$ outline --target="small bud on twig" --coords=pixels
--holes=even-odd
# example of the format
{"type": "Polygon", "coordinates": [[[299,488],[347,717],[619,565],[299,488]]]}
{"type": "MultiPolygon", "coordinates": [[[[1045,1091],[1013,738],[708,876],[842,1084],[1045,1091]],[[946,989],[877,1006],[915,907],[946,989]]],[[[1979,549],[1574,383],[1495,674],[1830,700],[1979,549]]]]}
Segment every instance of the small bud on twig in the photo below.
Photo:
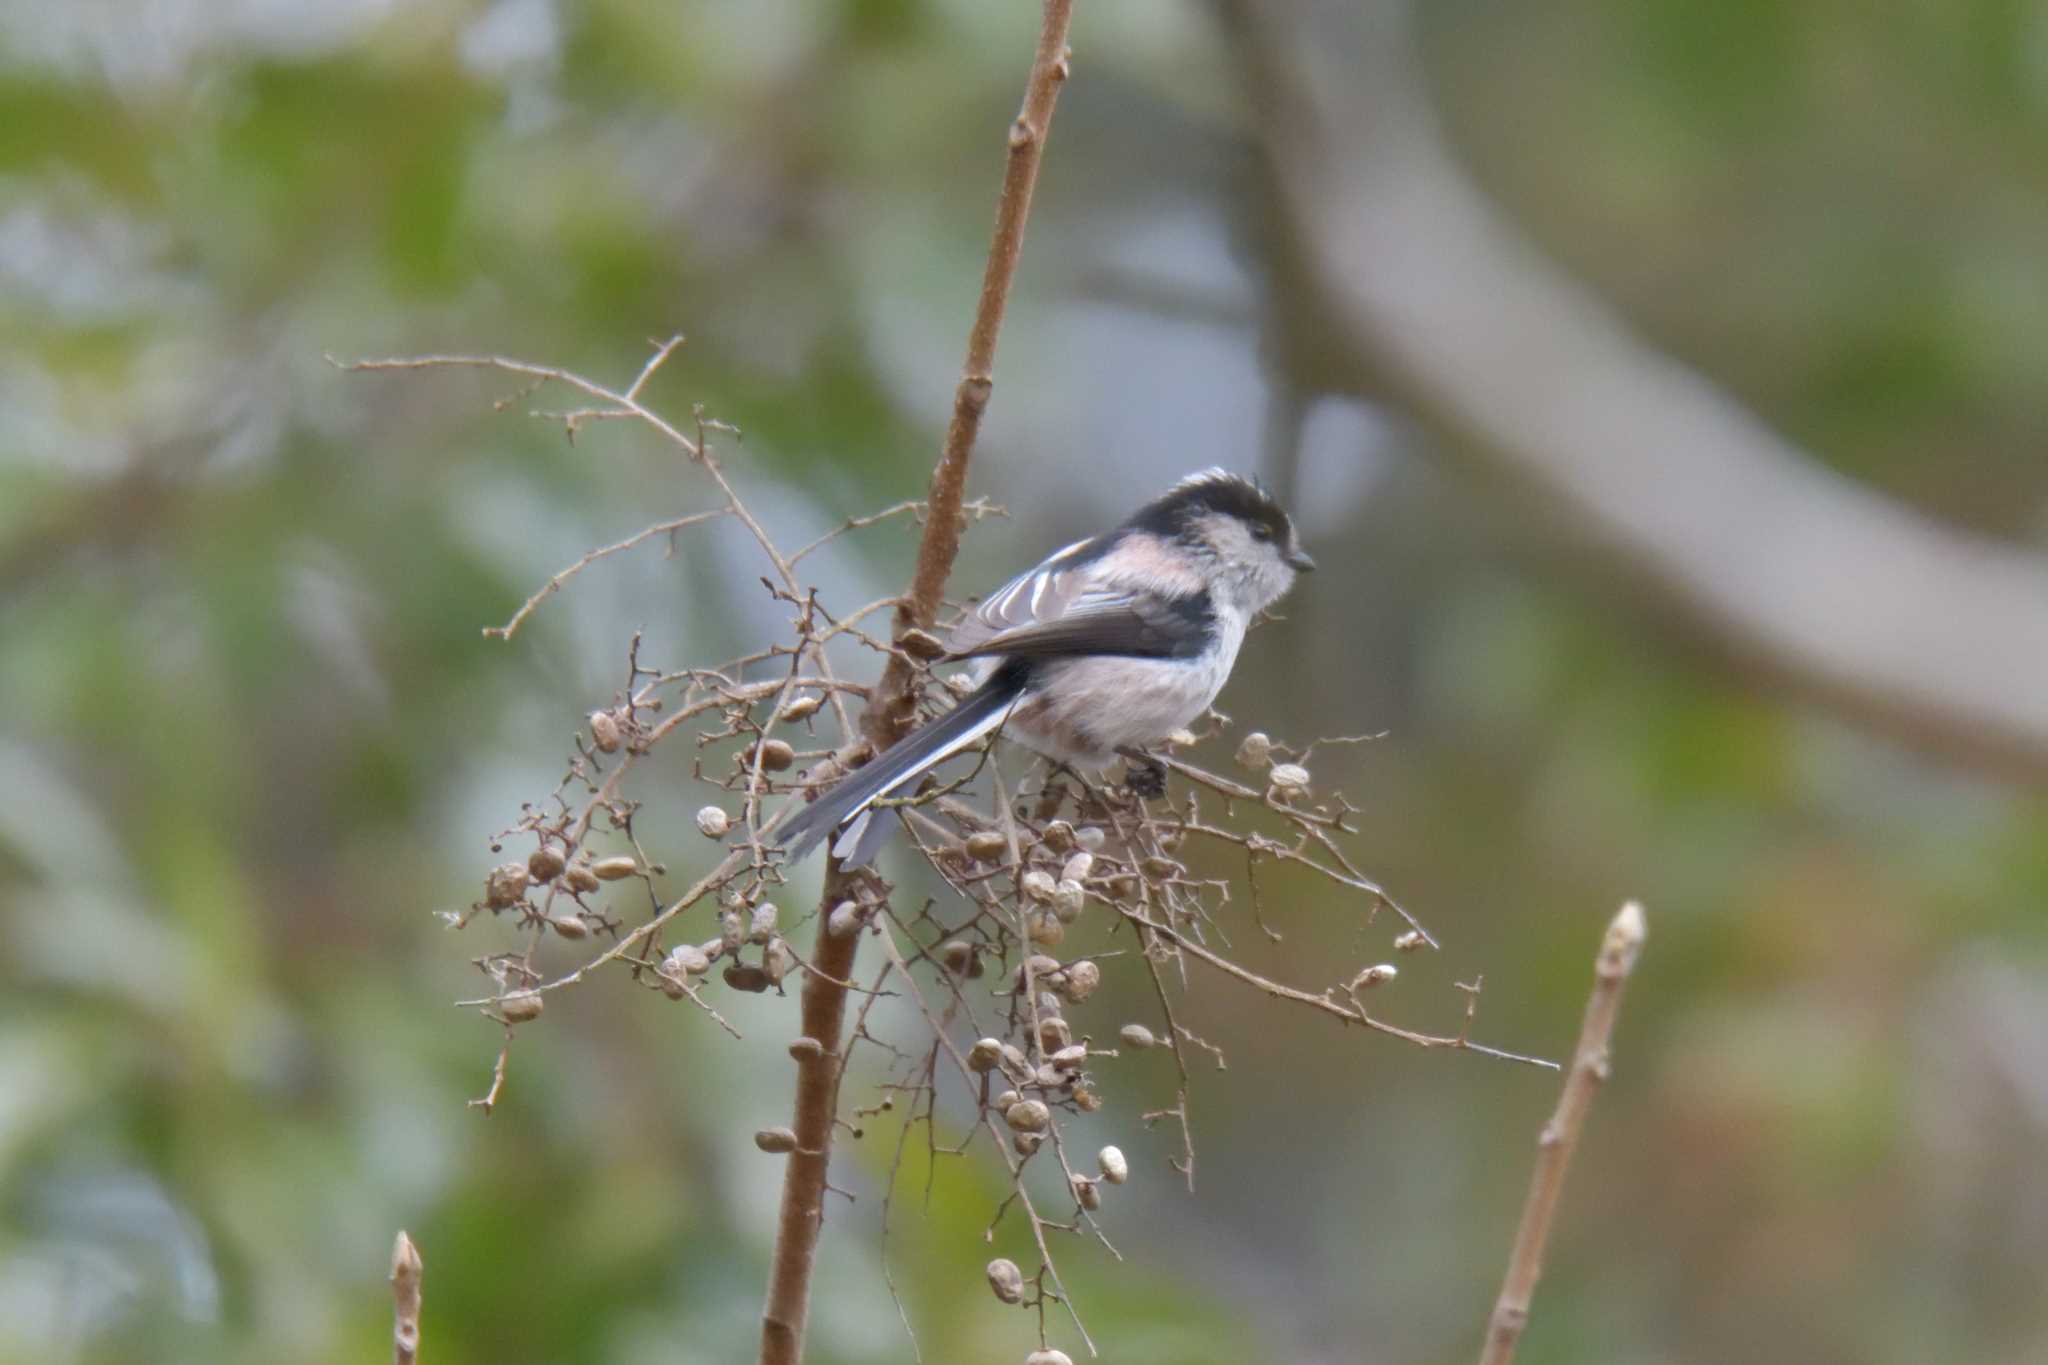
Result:
{"type": "Polygon", "coordinates": [[[544,884],[562,873],[567,863],[562,851],[551,845],[541,845],[529,856],[527,867],[528,874],[535,884],[544,884]]]}
{"type": "Polygon", "coordinates": [[[1014,1131],[1021,1133],[1042,1133],[1050,1124],[1050,1111],[1043,1102],[1036,1100],[1020,1100],[1008,1107],[1004,1114],[1005,1123],[1014,1131]]]}
{"type": "Polygon", "coordinates": [[[727,967],[722,974],[723,981],[733,989],[748,993],[761,993],[766,991],[772,983],[767,971],[757,966],[735,963],[727,967]]]}
{"type": "Polygon", "coordinates": [[[591,712],[588,721],[595,747],[602,753],[614,753],[621,747],[622,729],[616,714],[608,709],[591,712]]]}
{"type": "Polygon", "coordinates": [[[797,1138],[793,1130],[786,1127],[774,1127],[757,1131],[754,1137],[755,1145],[763,1152],[773,1154],[787,1154],[797,1150],[797,1138]]]}
{"type": "Polygon", "coordinates": [[[710,839],[720,839],[731,829],[731,822],[728,813],[720,807],[713,805],[708,805],[697,810],[695,822],[701,834],[710,839]]]}
{"type": "Polygon", "coordinates": [[[491,909],[505,909],[521,901],[528,884],[528,869],[524,864],[508,862],[493,869],[487,876],[485,884],[485,902],[491,909]]]}
{"type": "Polygon", "coordinates": [[[1285,796],[1307,791],[1310,783],[1310,772],[1299,764],[1283,763],[1274,765],[1268,776],[1271,787],[1285,796]]]}
{"type": "Polygon", "coordinates": [[[669,951],[663,965],[671,967],[689,979],[707,974],[711,965],[710,957],[700,948],[694,945],[681,945],[669,951]]]}
{"type": "Polygon", "coordinates": [[[966,851],[972,858],[985,863],[993,863],[1001,860],[1007,850],[1007,840],[1000,832],[985,830],[969,835],[965,842],[966,851]]]}
{"type": "MultiPolygon", "coordinates": [[[[1053,915],[1064,923],[1070,923],[1079,918],[1086,905],[1086,892],[1080,881],[1075,879],[1060,880],[1055,886],[1052,904],[1053,915]]],[[[1090,856],[1084,853],[1076,856],[1084,858],[1090,856]]]]}
{"type": "Polygon", "coordinates": [[[904,632],[898,639],[897,644],[914,659],[928,663],[944,657],[949,651],[944,643],[928,632],[921,629],[913,628],[904,632]]]}
{"type": "Polygon", "coordinates": [[[1058,960],[1044,954],[1032,954],[1024,963],[1020,964],[1016,976],[1016,991],[1025,992],[1028,981],[1035,981],[1042,985],[1050,985],[1049,978],[1062,967],[1058,960]]]}
{"type": "Polygon", "coordinates": [[[789,769],[795,762],[795,750],[787,742],[777,739],[767,739],[758,746],[757,757],[762,770],[768,772],[780,772],[789,769]]]}
{"type": "Polygon", "coordinates": [[[623,855],[600,859],[590,865],[590,871],[597,878],[604,881],[619,880],[634,876],[640,872],[640,865],[637,859],[629,855],[623,855]]]}
{"type": "Polygon", "coordinates": [[[524,990],[511,993],[500,998],[498,1004],[500,1013],[507,1023],[517,1023],[526,1022],[539,1017],[544,1009],[544,998],[536,991],[524,990]]]}
{"type": "Polygon", "coordinates": [[[1006,1258],[997,1258],[988,1263],[985,1271],[991,1291],[1001,1302],[1014,1305],[1020,1303],[1023,1297],[1023,1279],[1019,1267],[1012,1261],[1006,1258]]]}
{"type": "Polygon", "coordinates": [[[1124,1026],[1120,1031],[1119,1037],[1124,1045],[1139,1050],[1153,1048],[1158,1042],[1149,1027],[1139,1023],[1131,1023],[1124,1026]]]}
{"type": "Polygon", "coordinates": [[[1103,1179],[1112,1184],[1121,1185],[1127,1180],[1129,1171],[1128,1163],[1120,1149],[1112,1145],[1102,1147],[1098,1154],[1098,1165],[1103,1179]]]}
{"type": "Polygon", "coordinates": [[[1094,993],[1101,980],[1101,970],[1094,961],[1082,960],[1073,963],[1060,972],[1052,983],[1061,995],[1071,1002],[1078,1003],[1085,1000],[1094,993]]]}

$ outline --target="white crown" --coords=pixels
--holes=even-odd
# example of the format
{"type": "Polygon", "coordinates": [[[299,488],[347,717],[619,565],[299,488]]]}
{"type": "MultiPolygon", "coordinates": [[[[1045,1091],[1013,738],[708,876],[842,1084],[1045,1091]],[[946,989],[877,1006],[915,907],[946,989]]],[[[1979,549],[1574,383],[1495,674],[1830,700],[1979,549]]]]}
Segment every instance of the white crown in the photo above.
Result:
{"type": "Polygon", "coordinates": [[[1186,475],[1174,485],[1171,491],[1178,491],[1211,483],[1235,483],[1256,488],[1255,481],[1219,466],[1213,466],[1186,475]]]}

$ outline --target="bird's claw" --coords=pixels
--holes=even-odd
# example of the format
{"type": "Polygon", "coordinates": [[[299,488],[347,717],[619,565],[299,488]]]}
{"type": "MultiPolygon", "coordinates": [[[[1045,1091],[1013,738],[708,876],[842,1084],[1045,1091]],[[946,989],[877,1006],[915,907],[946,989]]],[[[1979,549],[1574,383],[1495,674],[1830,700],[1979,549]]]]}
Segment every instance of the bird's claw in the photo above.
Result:
{"type": "Polygon", "coordinates": [[[1165,795],[1167,786],[1167,770],[1159,760],[1148,755],[1140,755],[1129,759],[1125,775],[1125,785],[1131,793],[1145,800],[1159,799],[1165,795]]]}

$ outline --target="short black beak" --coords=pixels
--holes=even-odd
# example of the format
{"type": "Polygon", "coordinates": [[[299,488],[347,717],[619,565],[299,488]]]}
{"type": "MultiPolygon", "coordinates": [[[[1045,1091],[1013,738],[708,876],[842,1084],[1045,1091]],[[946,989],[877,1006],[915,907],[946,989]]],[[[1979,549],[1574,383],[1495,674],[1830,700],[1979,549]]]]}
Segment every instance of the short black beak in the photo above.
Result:
{"type": "Polygon", "coordinates": [[[1316,567],[1315,561],[1305,552],[1296,547],[1286,555],[1286,561],[1290,566],[1298,571],[1307,572],[1313,571],[1316,567]]]}

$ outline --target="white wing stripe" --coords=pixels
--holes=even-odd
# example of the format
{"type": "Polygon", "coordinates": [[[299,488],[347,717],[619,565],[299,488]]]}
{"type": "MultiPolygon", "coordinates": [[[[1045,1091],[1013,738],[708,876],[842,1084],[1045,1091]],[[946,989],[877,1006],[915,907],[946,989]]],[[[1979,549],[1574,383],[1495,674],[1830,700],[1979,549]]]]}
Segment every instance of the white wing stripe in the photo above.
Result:
{"type": "Polygon", "coordinates": [[[917,766],[875,792],[842,824],[842,831],[832,844],[833,855],[844,859],[853,851],[872,816],[872,802],[890,795],[937,764],[965,749],[1006,721],[1017,703],[1013,702],[985,718],[955,740],[933,753],[917,766]]]}

